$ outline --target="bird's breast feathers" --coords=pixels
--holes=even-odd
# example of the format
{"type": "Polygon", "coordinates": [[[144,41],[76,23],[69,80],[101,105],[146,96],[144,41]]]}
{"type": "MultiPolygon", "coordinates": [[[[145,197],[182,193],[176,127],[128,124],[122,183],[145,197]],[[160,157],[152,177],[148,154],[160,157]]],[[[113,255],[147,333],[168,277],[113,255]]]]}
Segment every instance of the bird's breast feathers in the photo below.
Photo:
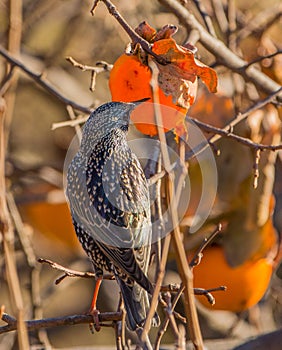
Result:
{"type": "Polygon", "coordinates": [[[80,152],[76,155],[71,164],[68,171],[68,180],[67,195],[69,199],[72,215],[84,230],[95,239],[102,239],[108,244],[115,246],[136,247],[149,244],[151,234],[150,205],[147,182],[140,164],[137,158],[123,139],[119,141],[116,137],[114,140],[107,136],[100,140],[86,157],[80,152]]]}

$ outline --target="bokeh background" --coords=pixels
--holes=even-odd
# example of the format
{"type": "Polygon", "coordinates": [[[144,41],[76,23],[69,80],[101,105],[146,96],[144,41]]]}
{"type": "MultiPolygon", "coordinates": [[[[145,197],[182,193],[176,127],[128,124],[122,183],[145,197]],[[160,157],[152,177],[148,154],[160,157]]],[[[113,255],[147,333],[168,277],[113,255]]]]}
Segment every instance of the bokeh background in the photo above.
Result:
{"type": "MultiPolygon", "coordinates": [[[[8,190],[11,195],[10,205],[15,204],[14,213],[19,214],[16,228],[26,237],[32,249],[31,258],[47,258],[76,270],[91,271],[91,266],[75,237],[63,189],[63,173],[65,156],[71,142],[76,135],[75,128],[68,126],[52,130],[53,124],[69,120],[70,116],[64,103],[42,88],[26,75],[18,71],[17,81],[6,93],[8,109],[6,128],[7,144],[5,169],[8,190]]],[[[98,74],[94,93],[89,90],[90,74],[74,67],[65,59],[69,55],[84,64],[93,65],[98,61],[105,61],[111,64],[122,54],[129,41],[128,36],[100,2],[93,17],[90,13],[92,1],[66,0],[22,0],[22,23],[14,17],[21,42],[13,46],[12,40],[19,40],[15,34],[9,39],[11,15],[11,8],[16,15],[15,2],[1,0],[0,5],[0,45],[7,48],[29,68],[47,80],[65,97],[84,106],[92,108],[110,100],[111,96],[108,85],[109,72],[98,74]]],[[[192,163],[190,176],[195,188],[187,214],[182,226],[187,254],[211,231],[217,222],[223,221],[232,238],[223,244],[229,263],[237,266],[247,261],[250,256],[249,252],[236,255],[242,246],[252,247],[252,253],[259,253],[254,246],[259,245],[261,256],[276,255],[277,249],[273,237],[282,230],[282,153],[263,153],[260,167],[261,172],[257,192],[250,190],[252,186],[253,153],[245,147],[227,139],[222,139],[215,145],[222,153],[217,159],[219,179],[218,195],[213,210],[207,223],[199,233],[190,238],[187,227],[197,205],[201,184],[198,180],[197,166],[192,163]],[[246,228],[244,219],[251,223],[249,238],[241,234],[246,228]],[[261,214],[267,217],[261,226],[258,222],[261,214]],[[267,191],[263,184],[268,184],[267,191]]],[[[80,314],[88,310],[95,281],[68,277],[58,285],[53,284],[60,272],[36,263],[28,264],[22,241],[15,233],[15,254],[23,297],[26,308],[26,318],[54,317],[72,314],[80,314]],[[36,300],[31,295],[31,276],[37,279],[39,289],[36,300]]],[[[277,258],[272,280],[264,298],[254,312],[244,315],[241,321],[235,326],[238,315],[231,311],[210,311],[199,304],[200,321],[204,338],[209,339],[229,338],[230,342],[227,349],[251,336],[280,328],[282,324],[282,309],[281,305],[282,275],[277,258]]],[[[279,0],[257,1],[223,1],[223,10],[232,5],[236,8],[238,32],[241,36],[237,46],[238,54],[248,61],[282,49],[281,5],[279,0]]],[[[200,87],[197,101],[191,111],[192,116],[216,126],[223,127],[231,120],[235,112],[245,110],[255,99],[267,97],[251,85],[246,86],[239,75],[234,76],[225,68],[215,64],[215,58],[200,45],[196,44],[200,60],[208,65],[214,65],[219,77],[219,92],[214,96],[208,95],[204,88],[200,87]]],[[[180,28],[174,38],[179,43],[185,43],[189,34],[174,15],[157,1],[141,0],[119,0],[114,3],[133,29],[144,19],[157,29],[170,22],[180,28]]],[[[54,348],[77,349],[84,347],[110,346],[115,344],[113,329],[104,328],[93,336],[86,325],[52,328],[39,336],[54,348]]],[[[257,142],[270,144],[281,137],[281,112],[269,105],[236,128],[236,132],[257,142]]],[[[118,288],[114,282],[104,281],[98,302],[101,311],[115,311],[119,296],[118,288]]],[[[282,55],[259,62],[258,67],[280,84],[282,80],[282,55]]],[[[5,306],[5,313],[14,314],[7,284],[3,254],[0,260],[0,304],[5,306]]],[[[16,333],[0,334],[0,349],[17,349],[16,333]]],[[[171,251],[165,282],[172,283],[180,281],[171,251]]],[[[203,263],[203,278],[210,287],[216,287],[218,282],[208,278],[218,272],[203,263]]],[[[202,22],[194,1],[187,1],[186,5],[202,22]]],[[[202,0],[209,14],[213,12],[216,1],[202,0]]],[[[0,78],[4,79],[6,68],[6,60],[0,56],[0,78]]],[[[164,343],[174,343],[169,329],[164,338],[164,343]]],[[[222,41],[226,39],[215,20],[215,27],[222,41]]],[[[38,344],[38,335],[34,334],[30,344],[38,344]]],[[[259,274],[249,281],[252,285],[258,283],[259,274]]],[[[240,293],[241,285],[237,285],[236,293],[240,293]]],[[[220,262],[215,261],[220,274],[220,262]]],[[[180,303],[178,311],[183,312],[180,303]]]]}

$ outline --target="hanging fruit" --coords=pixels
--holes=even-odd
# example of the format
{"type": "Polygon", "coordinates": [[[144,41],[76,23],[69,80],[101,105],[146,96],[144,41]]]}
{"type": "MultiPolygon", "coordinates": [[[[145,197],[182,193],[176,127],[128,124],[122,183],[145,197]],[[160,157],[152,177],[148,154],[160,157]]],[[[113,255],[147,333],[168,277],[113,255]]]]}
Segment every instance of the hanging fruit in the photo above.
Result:
{"type": "Polygon", "coordinates": [[[259,302],[264,295],[268,287],[272,275],[273,267],[271,260],[264,258],[256,260],[249,260],[241,265],[234,268],[229,265],[224,254],[223,247],[215,245],[207,248],[204,252],[204,257],[199,265],[195,267],[194,274],[194,285],[206,289],[217,287],[223,285],[227,287],[227,291],[216,293],[215,298],[216,302],[213,306],[202,296],[197,297],[202,304],[209,308],[220,310],[226,310],[236,312],[241,312],[253,306],[259,302]]]}
{"type": "Polygon", "coordinates": [[[194,58],[195,47],[189,44],[186,47],[178,45],[171,37],[176,31],[177,27],[171,25],[167,25],[157,32],[144,21],[135,29],[138,34],[151,43],[153,52],[166,62],[165,64],[160,64],[155,57],[145,53],[137,43],[130,54],[122,54],[114,64],[110,74],[109,84],[113,101],[121,101],[128,102],[138,100],[146,97],[150,98],[147,103],[142,104],[142,108],[137,108],[132,114],[132,119],[137,129],[143,133],[152,136],[156,135],[157,131],[152,102],[160,102],[164,131],[180,129],[183,130],[185,116],[189,108],[193,103],[196,97],[198,83],[197,78],[199,77],[207,86],[211,92],[216,92],[217,80],[217,76],[214,70],[204,65],[194,58]],[[156,91],[159,101],[153,101],[153,95],[150,83],[152,78],[152,74],[149,65],[151,60],[156,64],[158,71],[158,86],[156,91]]]}

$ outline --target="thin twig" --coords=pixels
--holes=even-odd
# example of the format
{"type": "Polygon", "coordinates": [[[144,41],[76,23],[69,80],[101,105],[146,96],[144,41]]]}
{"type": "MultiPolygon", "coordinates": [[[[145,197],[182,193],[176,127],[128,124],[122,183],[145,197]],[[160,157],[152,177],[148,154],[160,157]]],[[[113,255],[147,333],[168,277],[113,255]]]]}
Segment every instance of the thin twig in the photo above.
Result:
{"type": "MultiPolygon", "coordinates": [[[[49,265],[51,267],[57,270],[65,272],[64,273],[64,275],[57,279],[56,278],[55,284],[57,284],[61,282],[64,278],[68,277],[91,278],[95,278],[95,274],[91,272],[82,272],[75,270],[67,268],[59,264],[48,259],[44,259],[40,258],[38,260],[39,263],[45,263],[49,265]]],[[[160,287],[158,291],[162,292],[179,293],[179,290],[183,288],[177,284],[168,284],[170,285],[165,285],[160,287]]],[[[165,267],[165,259],[169,246],[170,240],[168,239],[167,238],[166,242],[163,247],[162,256],[163,261],[160,265],[165,267]]],[[[109,274],[105,274],[102,279],[109,280],[113,280],[115,279],[114,275],[109,274]]],[[[161,275],[165,272],[164,268],[161,268],[159,272],[160,276],[161,275]]],[[[199,289],[197,287],[195,290],[195,294],[197,294],[199,289]]],[[[158,281],[155,285],[159,285],[158,281]]],[[[161,277],[159,280],[161,281],[161,277]]]]}
{"type": "MultiPolygon", "coordinates": [[[[189,31],[193,29],[198,31],[200,36],[199,40],[206,49],[215,56],[218,62],[235,72],[239,73],[241,75],[247,80],[253,82],[257,88],[269,94],[275,93],[281,86],[256,68],[251,66],[246,69],[244,68],[247,63],[230,50],[222,41],[214,37],[202,26],[191,12],[180,4],[177,0],[159,0],[159,2],[167,7],[175,14],[178,19],[189,31]]],[[[280,102],[282,98],[279,98],[280,102]]]]}
{"type": "Polygon", "coordinates": [[[13,65],[9,65],[11,66],[9,72],[3,78],[0,84],[0,96],[4,96],[6,94],[10,87],[12,79],[13,79],[14,71],[15,66],[13,65]]]}
{"type": "MultiPolygon", "coordinates": [[[[271,151],[276,151],[282,149],[282,144],[276,145],[267,145],[259,143],[257,143],[248,138],[246,138],[228,131],[226,127],[223,129],[215,127],[206,123],[201,122],[197,119],[189,117],[189,120],[193,121],[193,122],[203,130],[207,132],[219,135],[222,137],[229,138],[234,140],[250,148],[254,149],[258,149],[262,151],[268,150],[271,151]]],[[[228,124],[228,129],[230,126],[230,124],[228,124]]],[[[213,140],[209,142],[216,142],[213,140]]]]}
{"type": "MultiPolygon", "coordinates": [[[[185,296],[185,307],[189,330],[191,340],[197,350],[203,350],[203,342],[198,320],[198,318],[194,301],[193,290],[193,280],[192,273],[189,267],[181,238],[181,234],[179,228],[179,222],[177,212],[177,205],[175,196],[174,179],[174,172],[170,171],[168,174],[168,196],[171,220],[173,225],[172,238],[176,252],[176,258],[180,275],[184,286],[185,286],[184,292],[185,296]]],[[[149,60],[149,65],[152,71],[151,85],[152,89],[154,105],[154,110],[156,122],[160,143],[162,157],[164,166],[166,170],[171,167],[166,139],[163,127],[162,113],[161,112],[159,102],[159,96],[157,92],[158,82],[158,70],[156,64],[151,60],[149,60]]]]}
{"type": "MultiPolygon", "coordinates": [[[[30,292],[30,297],[32,301],[32,317],[37,318],[42,318],[43,315],[42,310],[42,301],[40,291],[40,266],[37,262],[31,240],[31,236],[23,222],[15,201],[14,197],[11,192],[7,192],[7,201],[8,205],[14,225],[18,235],[29,267],[30,273],[30,285],[31,283],[30,292]]],[[[49,344],[48,336],[46,331],[42,329],[38,334],[38,337],[42,343],[48,346],[49,344]]]]}
{"type": "Polygon", "coordinates": [[[261,56],[251,61],[245,65],[245,68],[247,68],[252,65],[260,62],[264,60],[265,59],[273,58],[274,57],[278,55],[282,54],[282,50],[278,50],[275,52],[267,55],[261,56]]]}
{"type": "Polygon", "coordinates": [[[236,24],[236,14],[235,1],[233,0],[228,0],[227,4],[228,6],[227,10],[228,16],[228,46],[233,52],[237,52],[237,48],[236,33],[235,33],[237,25],[236,24]]]}
{"type": "Polygon", "coordinates": [[[147,315],[145,323],[141,336],[141,340],[143,343],[148,336],[149,331],[151,327],[151,321],[154,316],[155,313],[157,308],[159,298],[159,294],[161,290],[161,287],[162,283],[165,273],[166,262],[167,260],[169,250],[171,238],[170,234],[169,234],[164,238],[164,242],[162,248],[162,254],[157,275],[157,279],[155,285],[153,296],[152,296],[150,309],[147,315]]]}
{"type": "Polygon", "coordinates": [[[211,292],[222,291],[226,291],[227,289],[227,287],[225,286],[219,286],[219,287],[207,289],[199,288],[194,288],[194,294],[197,295],[202,295],[206,297],[208,302],[212,305],[216,304],[215,303],[215,299],[211,292]]]}
{"type": "Polygon", "coordinates": [[[228,21],[224,10],[224,6],[222,0],[212,0],[211,2],[213,9],[214,15],[217,23],[222,33],[225,37],[227,36],[228,26],[228,21]]]}
{"type": "MultiPolygon", "coordinates": [[[[159,330],[158,333],[155,345],[155,349],[153,350],[158,350],[160,345],[161,339],[166,331],[169,323],[169,320],[167,316],[166,316],[165,320],[164,320],[162,325],[159,330]]],[[[173,303],[171,309],[174,310],[185,288],[182,283],[179,287],[179,289],[175,297],[174,298],[173,303]]]]}
{"type": "Polygon", "coordinates": [[[125,349],[125,318],[126,314],[124,305],[122,297],[120,292],[120,298],[117,310],[117,312],[121,312],[122,316],[121,320],[113,322],[113,328],[115,329],[115,333],[117,350],[121,350],[125,349]]]}
{"type": "Polygon", "coordinates": [[[216,37],[215,29],[214,28],[211,18],[208,14],[203,3],[199,0],[194,0],[194,2],[204,22],[206,27],[210,34],[216,37]]]}
{"type": "Polygon", "coordinates": [[[219,223],[213,232],[212,232],[208,238],[204,238],[203,242],[202,243],[192,259],[189,264],[189,265],[192,270],[195,266],[199,265],[200,262],[203,254],[202,253],[205,248],[209,245],[218,234],[219,233],[220,233],[222,229],[222,225],[219,223]]]}
{"type": "Polygon", "coordinates": [[[74,67],[78,68],[83,71],[95,71],[96,73],[100,73],[105,71],[109,71],[112,69],[113,65],[108,63],[104,61],[100,61],[96,63],[96,66],[90,66],[80,63],[70,56],[66,57],[66,60],[71,63],[74,67]]]}
{"type": "Polygon", "coordinates": [[[62,95],[63,94],[56,89],[46,80],[42,77],[42,74],[37,74],[27,67],[19,60],[15,58],[6,50],[2,47],[0,45],[0,55],[1,55],[12,64],[18,67],[30,77],[37,83],[47,91],[57,98],[65,104],[67,105],[71,105],[73,108],[82,112],[90,114],[92,110],[88,107],[83,106],[79,104],[78,104],[62,95]]]}
{"type": "Polygon", "coordinates": [[[164,299],[167,305],[165,309],[166,314],[168,319],[169,319],[170,325],[174,334],[174,336],[177,344],[177,340],[179,337],[179,333],[178,329],[174,316],[172,308],[171,299],[171,294],[169,293],[165,293],[164,295],[164,299]]]}
{"type": "Polygon", "coordinates": [[[237,34],[237,41],[239,42],[243,40],[245,38],[254,33],[259,34],[257,33],[262,33],[280,17],[281,17],[282,11],[282,7],[281,3],[277,3],[276,6],[274,3],[274,6],[268,7],[260,12],[252,18],[249,19],[247,23],[243,27],[237,34]]]}
{"type": "MultiPolygon", "coordinates": [[[[18,55],[20,54],[21,46],[23,14],[23,0],[9,0],[10,8],[9,18],[8,45],[8,50],[11,54],[18,55]]],[[[11,88],[6,91],[5,98],[7,107],[6,111],[5,124],[6,141],[5,148],[7,148],[8,144],[8,136],[10,132],[10,128],[14,112],[16,96],[16,90],[17,88],[19,75],[18,72],[14,72],[10,77],[10,78],[7,82],[6,89],[8,84],[11,88]]],[[[10,62],[7,62],[6,71],[9,76],[10,70],[13,70],[13,64],[10,64],[10,62]]]]}
{"type": "MultiPolygon", "coordinates": [[[[71,315],[69,316],[58,317],[52,318],[48,318],[36,320],[25,321],[25,325],[28,331],[32,331],[37,330],[43,328],[52,328],[61,326],[81,324],[88,324],[93,322],[93,315],[71,315]]],[[[103,322],[107,322],[120,321],[122,318],[122,312],[106,312],[98,314],[100,325],[103,326],[112,327],[112,324],[103,324],[103,322]]],[[[0,327],[0,334],[16,330],[17,328],[17,320],[10,316],[3,312],[2,319],[8,325],[0,327]]]]}
{"type": "MultiPolygon", "coordinates": [[[[169,63],[168,61],[161,56],[160,56],[156,54],[151,50],[151,46],[148,42],[135,32],[135,31],[126,21],[122,16],[117,9],[110,0],[99,0],[105,4],[109,12],[119,23],[129,36],[135,45],[136,44],[140,44],[144,51],[153,57],[154,57],[157,62],[163,65],[169,63]]],[[[98,1],[96,0],[95,0],[94,4],[91,10],[92,15],[94,15],[94,10],[97,5],[98,1]]]]}
{"type": "Polygon", "coordinates": [[[73,58],[69,56],[65,58],[67,59],[66,60],[71,63],[74,67],[78,68],[83,71],[90,71],[91,73],[90,91],[95,91],[96,79],[96,75],[102,72],[108,72],[112,69],[113,65],[108,63],[104,61],[100,61],[96,63],[96,66],[90,66],[82,64],[77,61],[73,58]]]}
{"type": "MultiPolygon", "coordinates": [[[[81,272],[76,270],[70,269],[67,268],[59,264],[48,259],[39,258],[38,261],[40,263],[45,263],[57,270],[65,272],[64,273],[64,275],[59,278],[55,281],[55,284],[59,284],[64,278],[68,277],[72,277],[91,278],[95,278],[95,274],[91,272],[81,272]]],[[[110,274],[107,274],[103,276],[103,279],[111,280],[114,279],[114,276],[110,274]]]]}
{"type": "Polygon", "coordinates": [[[24,226],[24,224],[21,218],[18,208],[17,208],[13,194],[9,191],[7,194],[7,202],[11,216],[13,220],[13,222],[18,234],[23,250],[27,259],[28,264],[30,268],[34,268],[36,264],[36,258],[30,239],[29,234],[26,230],[24,226]]]}
{"type": "Polygon", "coordinates": [[[183,191],[183,187],[185,183],[185,181],[188,171],[188,162],[186,165],[185,160],[185,144],[184,140],[180,138],[179,141],[179,166],[181,170],[180,174],[178,178],[178,183],[175,192],[175,201],[177,205],[179,204],[181,196],[183,191]]]}
{"type": "Polygon", "coordinates": [[[256,149],[255,152],[255,159],[253,169],[254,169],[254,173],[253,188],[256,189],[258,185],[259,171],[259,167],[260,155],[261,151],[260,149],[256,149]]]}
{"type": "MultiPolygon", "coordinates": [[[[186,153],[186,161],[196,156],[203,151],[208,147],[210,143],[213,143],[220,139],[222,136],[229,137],[228,134],[232,135],[232,131],[233,127],[246,118],[253,112],[261,108],[275,100],[277,97],[282,95],[282,86],[278,90],[271,94],[267,97],[257,102],[253,105],[248,108],[245,112],[241,112],[236,115],[223,129],[219,129],[217,133],[212,137],[208,140],[208,144],[205,142],[198,145],[192,150],[186,153]]],[[[207,127],[207,131],[212,132],[212,129],[216,131],[216,128],[209,125],[201,122],[195,119],[195,123],[199,126],[203,127],[207,127]]],[[[235,138],[238,142],[239,139],[243,140],[237,134],[235,138]]],[[[263,147],[268,146],[262,144],[261,150],[267,149],[263,147]]],[[[253,148],[258,148],[256,144],[253,148]]],[[[251,140],[248,146],[252,144],[251,140]]],[[[272,145],[269,150],[274,150],[276,149],[271,149],[272,145]]],[[[278,149],[280,147],[278,144],[278,149]]],[[[244,139],[245,145],[246,143],[244,139]]],[[[188,119],[189,121],[189,116],[188,119]]]]}
{"type": "Polygon", "coordinates": [[[51,127],[51,130],[54,130],[59,128],[68,126],[73,127],[77,126],[77,125],[85,123],[89,117],[89,115],[82,117],[77,117],[76,119],[70,120],[69,120],[62,122],[53,123],[51,127]]]}
{"type": "Polygon", "coordinates": [[[2,237],[5,266],[7,279],[11,301],[12,304],[17,315],[17,320],[16,325],[18,328],[18,344],[20,350],[24,350],[29,348],[29,342],[26,327],[24,321],[24,305],[15,258],[14,245],[14,233],[11,216],[8,207],[6,199],[5,163],[5,131],[4,131],[6,107],[4,99],[0,97],[0,233],[2,237]]]}
{"type": "MultiPolygon", "coordinates": [[[[161,340],[166,331],[169,324],[169,319],[167,314],[162,324],[158,331],[158,332],[155,344],[154,350],[158,350],[159,349],[161,340]]],[[[182,294],[184,290],[183,283],[174,299],[171,309],[174,310],[175,306],[177,305],[178,301],[182,294]]]]}
{"type": "MultiPolygon", "coordinates": [[[[76,121],[77,119],[77,118],[71,105],[67,105],[66,108],[69,116],[72,121],[76,121]]],[[[82,136],[82,131],[80,126],[78,122],[77,124],[75,124],[74,128],[79,141],[80,142],[81,142],[82,136]]]]}

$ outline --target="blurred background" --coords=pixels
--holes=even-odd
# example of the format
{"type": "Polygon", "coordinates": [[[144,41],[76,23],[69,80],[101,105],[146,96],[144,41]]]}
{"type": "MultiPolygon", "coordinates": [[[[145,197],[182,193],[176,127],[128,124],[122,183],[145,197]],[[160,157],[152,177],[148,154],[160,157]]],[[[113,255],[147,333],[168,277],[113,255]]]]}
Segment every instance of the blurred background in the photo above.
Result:
{"type": "MultiPolygon", "coordinates": [[[[215,142],[215,148],[221,152],[216,158],[218,170],[218,190],[214,206],[205,225],[193,235],[189,234],[189,225],[201,196],[201,180],[197,163],[189,162],[189,177],[192,189],[190,203],[181,225],[188,259],[203,240],[220,221],[223,225],[223,231],[211,247],[207,248],[202,263],[194,269],[195,286],[205,288],[227,285],[229,291],[215,293],[216,305],[212,310],[200,296],[198,302],[201,328],[205,339],[235,338],[237,344],[249,337],[280,328],[282,324],[282,269],[280,263],[278,236],[282,229],[282,152],[262,152],[259,165],[260,175],[257,189],[253,189],[254,151],[228,138],[215,142]]],[[[92,267],[75,236],[63,189],[63,172],[66,153],[76,133],[75,128],[68,126],[54,129],[53,124],[66,121],[73,117],[64,103],[41,87],[31,78],[17,69],[10,87],[4,94],[7,106],[5,130],[6,154],[5,168],[9,210],[13,213],[15,255],[26,314],[25,319],[81,314],[88,310],[95,282],[89,279],[67,278],[58,285],[53,284],[61,273],[35,261],[38,257],[45,258],[79,271],[91,271],[92,267]]],[[[34,73],[40,74],[63,96],[83,106],[93,108],[112,99],[108,85],[109,71],[97,75],[95,92],[89,91],[90,73],[77,69],[65,59],[68,55],[81,63],[94,66],[97,61],[105,61],[112,65],[122,53],[130,40],[127,35],[101,2],[91,17],[90,10],[93,2],[74,0],[28,0],[16,1],[0,0],[0,44],[34,73]]],[[[281,1],[277,0],[222,1],[202,0],[202,5],[211,17],[218,37],[235,52],[249,62],[282,49],[281,1]]],[[[258,99],[268,97],[251,84],[246,84],[239,74],[234,74],[215,60],[217,59],[197,42],[197,56],[202,62],[213,67],[217,71],[219,82],[218,93],[212,96],[201,84],[196,101],[188,115],[218,127],[224,127],[238,111],[243,111],[258,99]]],[[[38,350],[49,344],[54,348],[77,349],[83,346],[110,346],[116,344],[112,328],[103,328],[100,333],[91,334],[86,324],[55,328],[32,334],[30,342],[38,350]]],[[[157,1],[142,0],[115,0],[115,6],[133,28],[145,20],[157,30],[170,22],[180,28],[174,37],[179,44],[187,41],[189,34],[173,14],[157,1]]],[[[234,128],[234,132],[259,143],[270,144],[281,143],[281,109],[268,105],[252,114],[234,128]]],[[[104,281],[97,304],[101,311],[116,311],[119,292],[115,282],[104,281]]],[[[278,54],[260,61],[255,66],[278,83],[282,83],[282,56],[278,54]]],[[[9,293],[3,253],[1,248],[0,304],[5,306],[5,312],[12,315],[14,310],[9,293]]],[[[164,283],[179,282],[173,251],[171,251],[164,283]]],[[[0,349],[17,349],[16,333],[0,334],[0,349]]],[[[1,93],[5,87],[7,60],[0,54],[1,93]]],[[[203,23],[196,1],[187,1],[185,6],[191,10],[199,21],[203,23]]],[[[172,333],[169,329],[163,339],[163,343],[173,343],[172,333]]],[[[180,303],[177,310],[184,313],[180,303]]],[[[133,125],[131,133],[137,133],[133,125]]],[[[83,115],[77,111],[75,117],[83,115]]]]}

